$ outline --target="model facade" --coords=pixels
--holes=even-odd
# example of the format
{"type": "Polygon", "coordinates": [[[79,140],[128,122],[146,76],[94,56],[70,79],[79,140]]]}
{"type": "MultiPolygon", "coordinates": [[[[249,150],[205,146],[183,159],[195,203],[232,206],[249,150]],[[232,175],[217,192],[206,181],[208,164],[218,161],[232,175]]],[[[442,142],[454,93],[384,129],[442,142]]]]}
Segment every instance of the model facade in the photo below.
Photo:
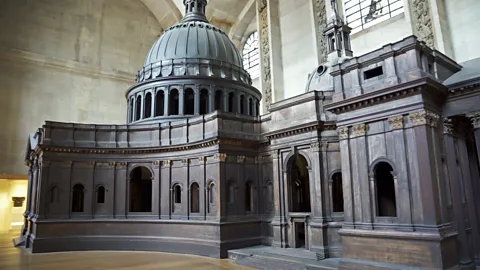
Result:
{"type": "Polygon", "coordinates": [[[33,253],[84,250],[146,250],[188,253],[225,258],[228,250],[261,245],[285,248],[302,248],[316,253],[318,259],[341,257],[340,269],[377,269],[415,267],[441,269],[472,268],[480,264],[479,205],[475,195],[480,193],[479,161],[480,141],[480,74],[472,74],[470,68],[480,65],[476,60],[463,67],[439,52],[429,48],[413,36],[353,59],[349,41],[350,29],[336,16],[330,19],[324,35],[329,45],[328,60],[312,72],[305,94],[274,103],[267,114],[259,116],[261,93],[251,85],[250,77],[243,67],[241,56],[226,34],[208,22],[205,16],[206,0],[185,0],[186,14],[182,22],[166,30],[149,52],[144,66],[137,75],[137,83],[126,92],[128,111],[126,125],[99,125],[47,122],[28,140],[26,159],[29,169],[29,192],[22,238],[33,253]]]}

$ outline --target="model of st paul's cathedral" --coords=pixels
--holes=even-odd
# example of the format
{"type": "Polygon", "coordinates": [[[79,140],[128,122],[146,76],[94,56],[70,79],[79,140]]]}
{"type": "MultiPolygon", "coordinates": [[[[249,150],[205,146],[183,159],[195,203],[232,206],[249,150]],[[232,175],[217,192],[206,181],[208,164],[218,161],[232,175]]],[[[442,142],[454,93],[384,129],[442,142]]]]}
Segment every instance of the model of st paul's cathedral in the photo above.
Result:
{"type": "Polygon", "coordinates": [[[337,16],[330,17],[324,34],[328,47],[328,60],[311,73],[305,94],[273,103],[264,115],[258,114],[262,95],[252,84],[249,74],[244,70],[241,56],[226,34],[208,22],[205,15],[207,0],[185,0],[186,15],[180,23],[167,29],[152,47],[134,85],[125,92],[128,104],[127,125],[99,125],[47,122],[29,138],[26,156],[29,172],[28,202],[20,243],[35,253],[65,251],[103,250],[138,250],[186,253],[225,258],[231,250],[257,246],[308,250],[319,260],[339,258],[340,269],[404,269],[410,267],[441,269],[473,268],[480,264],[479,207],[480,182],[479,178],[480,116],[474,113],[480,105],[480,74],[471,72],[472,67],[480,67],[480,61],[472,60],[471,65],[462,66],[411,36],[358,57],[352,57],[350,46],[350,28],[337,16]]]}

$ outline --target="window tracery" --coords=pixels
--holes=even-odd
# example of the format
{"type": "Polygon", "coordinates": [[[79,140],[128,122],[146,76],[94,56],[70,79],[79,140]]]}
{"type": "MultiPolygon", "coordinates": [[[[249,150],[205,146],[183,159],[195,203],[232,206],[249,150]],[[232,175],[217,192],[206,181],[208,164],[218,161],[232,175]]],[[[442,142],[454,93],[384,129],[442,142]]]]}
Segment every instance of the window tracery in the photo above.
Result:
{"type": "Polygon", "coordinates": [[[386,20],[404,12],[404,5],[403,0],[344,0],[344,8],[345,20],[348,26],[352,28],[352,33],[358,32],[371,26],[386,20]]]}
{"type": "Polygon", "coordinates": [[[247,39],[244,45],[242,53],[243,58],[243,62],[245,70],[249,73],[252,79],[256,78],[260,76],[260,65],[259,44],[259,39],[258,32],[256,31],[252,33],[247,39]]]}

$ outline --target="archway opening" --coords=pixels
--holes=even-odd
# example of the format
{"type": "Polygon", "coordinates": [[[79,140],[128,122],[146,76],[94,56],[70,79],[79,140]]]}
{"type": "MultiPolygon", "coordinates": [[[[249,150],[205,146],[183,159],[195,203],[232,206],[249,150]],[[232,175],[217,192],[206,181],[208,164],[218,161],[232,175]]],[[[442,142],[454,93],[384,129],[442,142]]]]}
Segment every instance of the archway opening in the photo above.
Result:
{"type": "Polygon", "coordinates": [[[343,193],[342,174],[338,172],[332,175],[332,196],[333,212],[344,212],[344,204],[343,193]]]}
{"type": "Polygon", "coordinates": [[[216,199],[216,188],[214,183],[213,182],[209,184],[208,193],[208,212],[211,213],[215,211],[216,199]]]}
{"type": "Polygon", "coordinates": [[[152,212],[152,174],[148,168],[144,167],[136,167],[130,174],[130,212],[152,212]]]}
{"type": "Polygon", "coordinates": [[[130,120],[129,118],[130,122],[131,122],[135,121],[134,116],[134,109],[135,105],[133,97],[130,101],[130,120]]]}
{"type": "Polygon", "coordinates": [[[235,94],[233,93],[229,93],[228,100],[228,112],[232,113],[235,112],[235,94]]]}
{"type": "Polygon", "coordinates": [[[239,109],[241,115],[245,114],[245,99],[244,95],[241,95],[240,98],[240,111],[239,109]]]}
{"type": "Polygon", "coordinates": [[[396,205],[395,184],[393,173],[393,169],[391,165],[386,162],[380,162],[375,166],[374,171],[376,188],[377,208],[377,216],[382,217],[396,217],[397,215],[396,205]]]}
{"type": "Polygon", "coordinates": [[[84,186],[81,184],[77,184],[73,187],[72,202],[72,212],[76,213],[77,212],[84,212],[84,186]]]}
{"type": "Polygon", "coordinates": [[[170,91],[169,98],[169,115],[178,115],[179,113],[179,93],[177,89],[173,89],[170,91]]]}
{"type": "Polygon", "coordinates": [[[292,156],[288,162],[289,188],[289,205],[290,203],[289,212],[311,212],[310,195],[309,178],[309,174],[307,166],[307,160],[301,155],[297,154],[297,155],[292,156]]]}
{"type": "Polygon", "coordinates": [[[191,206],[190,206],[192,214],[193,213],[199,213],[200,211],[200,194],[199,190],[200,190],[198,183],[194,183],[191,185],[190,196],[191,196],[190,201],[191,206]]]}
{"type": "Polygon", "coordinates": [[[210,111],[208,110],[209,104],[209,94],[207,89],[202,89],[200,93],[200,106],[199,111],[200,115],[203,115],[208,113],[210,111]]]}
{"type": "Polygon", "coordinates": [[[164,91],[160,90],[161,91],[158,91],[156,95],[155,106],[155,116],[164,116],[165,110],[165,100],[164,91]]]}
{"type": "Polygon", "coordinates": [[[223,110],[223,92],[221,90],[217,90],[215,93],[215,110],[223,110]]]}
{"type": "Polygon", "coordinates": [[[192,115],[194,114],[195,102],[194,91],[191,89],[189,88],[185,90],[184,95],[184,115],[192,115]]]}
{"type": "Polygon", "coordinates": [[[250,116],[254,116],[254,108],[253,99],[251,98],[249,98],[248,103],[249,112],[248,113],[250,116]]]}
{"type": "Polygon", "coordinates": [[[136,103],[135,108],[136,106],[135,115],[135,120],[137,121],[141,119],[141,111],[142,97],[140,96],[138,96],[136,100],[136,103]]]}
{"type": "Polygon", "coordinates": [[[151,115],[152,111],[152,95],[150,92],[146,94],[145,99],[144,117],[145,118],[149,118],[153,115],[151,115]]]}

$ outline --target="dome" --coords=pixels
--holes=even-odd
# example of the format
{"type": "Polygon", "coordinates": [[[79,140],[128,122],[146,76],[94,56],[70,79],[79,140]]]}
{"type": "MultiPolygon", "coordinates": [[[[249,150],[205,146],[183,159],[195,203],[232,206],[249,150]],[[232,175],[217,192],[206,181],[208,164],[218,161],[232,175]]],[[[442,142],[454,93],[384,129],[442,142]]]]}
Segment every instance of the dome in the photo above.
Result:
{"type": "Polygon", "coordinates": [[[217,110],[247,116],[257,117],[260,111],[259,106],[262,94],[252,85],[251,77],[243,67],[242,58],[235,46],[226,34],[218,28],[209,23],[205,15],[206,0],[184,0],[185,10],[185,16],[181,22],[165,30],[159,39],[155,42],[147,55],[144,65],[137,74],[137,84],[128,89],[126,94],[128,103],[127,124],[152,124],[184,120],[193,117],[204,115],[217,110]]]}
{"type": "Polygon", "coordinates": [[[180,23],[167,29],[159,39],[155,43],[152,47],[147,56],[144,65],[146,67],[150,65],[164,61],[180,60],[187,59],[197,59],[214,60],[219,62],[229,64],[241,68],[243,67],[242,58],[235,46],[224,32],[211,24],[200,21],[189,21],[180,23]]]}

